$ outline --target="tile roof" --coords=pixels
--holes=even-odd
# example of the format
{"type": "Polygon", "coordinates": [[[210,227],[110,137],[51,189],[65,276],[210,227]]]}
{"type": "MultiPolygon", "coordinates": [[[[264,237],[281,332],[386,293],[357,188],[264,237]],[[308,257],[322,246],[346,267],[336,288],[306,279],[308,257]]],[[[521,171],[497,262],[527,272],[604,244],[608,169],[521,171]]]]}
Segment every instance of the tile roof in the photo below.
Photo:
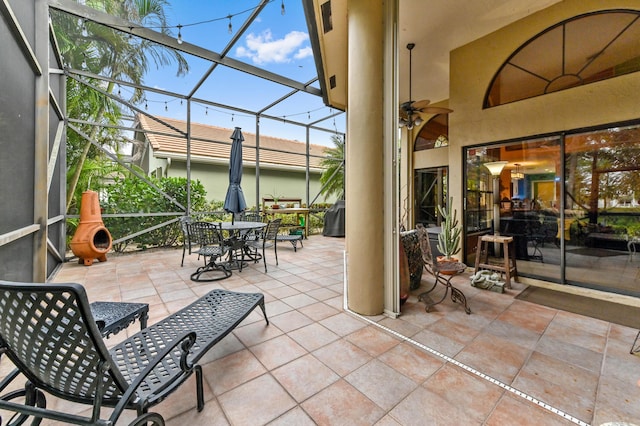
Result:
{"type": "MultiPolygon", "coordinates": [[[[159,121],[154,120],[140,113],[137,118],[140,128],[162,133],[145,133],[156,157],[186,157],[186,138],[180,132],[186,132],[186,121],[162,117],[156,117],[159,121]]],[[[191,122],[191,148],[192,162],[227,162],[229,157],[232,129],[191,122]]],[[[284,139],[260,134],[260,161],[261,167],[306,168],[306,144],[302,142],[284,139]]],[[[254,167],[256,159],[256,134],[243,131],[244,140],[243,145],[243,164],[254,167]]],[[[311,169],[321,169],[320,162],[322,156],[326,147],[319,145],[310,144],[310,157],[309,161],[311,169]]]]}

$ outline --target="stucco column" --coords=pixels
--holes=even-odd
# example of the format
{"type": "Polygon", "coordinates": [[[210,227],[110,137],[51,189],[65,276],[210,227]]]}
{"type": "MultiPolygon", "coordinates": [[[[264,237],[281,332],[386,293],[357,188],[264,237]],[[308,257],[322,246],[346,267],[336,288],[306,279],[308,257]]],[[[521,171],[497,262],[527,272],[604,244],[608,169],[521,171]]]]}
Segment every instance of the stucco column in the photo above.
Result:
{"type": "Polygon", "coordinates": [[[384,52],[384,17],[382,1],[360,0],[348,0],[348,111],[346,155],[346,234],[348,307],[355,312],[365,315],[375,315],[383,313],[385,264],[384,253],[384,152],[383,148],[384,134],[384,83],[383,74],[384,52]]]}

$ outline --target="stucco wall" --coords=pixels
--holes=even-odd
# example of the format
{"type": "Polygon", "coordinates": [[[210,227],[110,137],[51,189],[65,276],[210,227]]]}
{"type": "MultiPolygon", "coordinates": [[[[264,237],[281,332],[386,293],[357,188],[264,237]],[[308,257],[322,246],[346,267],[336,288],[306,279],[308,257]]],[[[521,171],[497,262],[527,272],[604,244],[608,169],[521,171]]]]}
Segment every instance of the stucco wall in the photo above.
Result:
{"type": "MultiPolygon", "coordinates": [[[[300,198],[306,203],[305,173],[301,172],[261,169],[260,174],[260,189],[261,197],[270,195],[285,197],[300,198]]],[[[199,180],[204,186],[207,193],[207,200],[224,201],[228,185],[228,165],[220,165],[196,163],[191,164],[191,180],[199,180]]],[[[242,188],[248,208],[256,205],[255,169],[244,166],[243,171],[242,188]]],[[[167,173],[169,177],[186,177],[186,163],[173,159],[167,173]]],[[[321,188],[319,173],[310,173],[310,193],[311,201],[321,188]]],[[[322,195],[316,202],[324,202],[322,195]]],[[[334,202],[333,197],[327,202],[334,202]]]]}
{"type": "MultiPolygon", "coordinates": [[[[306,204],[306,176],[304,171],[277,170],[262,168],[260,172],[260,195],[258,202],[260,203],[263,196],[272,196],[291,198],[301,198],[306,204]]],[[[228,164],[208,164],[197,162],[191,162],[191,180],[199,180],[204,186],[207,193],[207,201],[224,201],[228,184],[228,164]]],[[[186,177],[186,162],[174,159],[167,165],[167,159],[153,156],[149,149],[140,162],[140,166],[150,175],[158,168],[162,168],[163,176],[170,177],[186,177]]],[[[243,171],[242,187],[248,208],[256,206],[256,189],[255,168],[244,166],[243,171]]],[[[321,188],[320,179],[321,173],[312,171],[310,175],[310,202],[317,195],[321,188]]],[[[333,196],[325,200],[324,196],[320,196],[315,203],[328,202],[332,204],[337,197],[333,196]]]]}
{"type": "Polygon", "coordinates": [[[428,150],[425,150],[414,152],[413,156],[413,161],[414,169],[419,169],[430,168],[440,166],[447,166],[449,159],[449,147],[441,147],[428,150]]]}
{"type": "MultiPolygon", "coordinates": [[[[455,111],[449,116],[450,124],[449,133],[450,145],[448,149],[450,171],[462,170],[462,147],[466,146],[550,133],[630,120],[639,118],[640,73],[636,72],[607,80],[482,110],[483,99],[491,80],[499,68],[515,50],[528,40],[549,27],[575,16],[595,11],[611,9],[627,9],[640,10],[640,3],[636,0],[566,0],[451,52],[451,77],[449,106],[455,111]]],[[[451,173],[449,178],[450,192],[454,197],[454,206],[462,211],[462,173],[451,173]]],[[[429,161],[415,162],[415,168],[437,160],[434,154],[429,161]]]]}

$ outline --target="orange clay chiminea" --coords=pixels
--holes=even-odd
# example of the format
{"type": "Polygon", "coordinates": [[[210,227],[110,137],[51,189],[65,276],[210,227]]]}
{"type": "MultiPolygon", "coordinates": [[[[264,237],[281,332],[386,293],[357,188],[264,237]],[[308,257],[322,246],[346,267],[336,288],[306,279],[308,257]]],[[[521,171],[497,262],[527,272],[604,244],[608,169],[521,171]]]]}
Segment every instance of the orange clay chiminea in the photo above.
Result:
{"type": "Polygon", "coordinates": [[[95,258],[102,262],[107,261],[106,254],[110,249],[112,245],[112,239],[110,234],[104,225],[101,215],[98,197],[98,193],[90,190],[83,192],[81,203],[80,221],[70,245],[73,252],[79,259],[79,263],[89,266],[91,266],[95,258]]]}

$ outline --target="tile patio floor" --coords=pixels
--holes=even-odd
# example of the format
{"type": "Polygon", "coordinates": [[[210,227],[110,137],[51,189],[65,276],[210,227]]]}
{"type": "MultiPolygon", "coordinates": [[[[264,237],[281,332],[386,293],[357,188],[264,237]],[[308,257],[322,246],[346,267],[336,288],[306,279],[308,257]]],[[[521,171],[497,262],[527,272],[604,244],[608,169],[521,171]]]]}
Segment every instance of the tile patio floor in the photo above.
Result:
{"type": "MultiPolygon", "coordinates": [[[[258,310],[250,315],[232,334],[215,346],[203,360],[206,406],[199,414],[195,408],[195,384],[188,383],[153,410],[161,413],[170,425],[538,425],[601,424],[614,421],[640,424],[640,355],[628,354],[637,330],[513,299],[526,285],[517,283],[505,295],[472,288],[466,274],[454,279],[456,286],[465,292],[473,314],[468,315],[449,299],[428,313],[413,294],[397,320],[382,316],[361,318],[343,310],[343,260],[344,240],[313,235],[296,254],[288,243],[279,245],[279,267],[274,262],[272,250],[267,253],[269,272],[265,274],[262,264],[253,265],[218,283],[195,283],[188,278],[200,263],[195,255],[188,256],[184,267],[180,268],[180,248],[109,256],[108,261],[87,267],[73,263],[64,264],[54,281],[84,283],[90,299],[150,303],[150,324],[214,288],[264,293],[271,325],[266,326],[258,310]]],[[[106,341],[109,345],[123,338],[123,332],[106,341]]],[[[86,408],[77,406],[65,408],[77,412],[86,408]]],[[[137,324],[126,331],[137,331],[137,324]]]]}

